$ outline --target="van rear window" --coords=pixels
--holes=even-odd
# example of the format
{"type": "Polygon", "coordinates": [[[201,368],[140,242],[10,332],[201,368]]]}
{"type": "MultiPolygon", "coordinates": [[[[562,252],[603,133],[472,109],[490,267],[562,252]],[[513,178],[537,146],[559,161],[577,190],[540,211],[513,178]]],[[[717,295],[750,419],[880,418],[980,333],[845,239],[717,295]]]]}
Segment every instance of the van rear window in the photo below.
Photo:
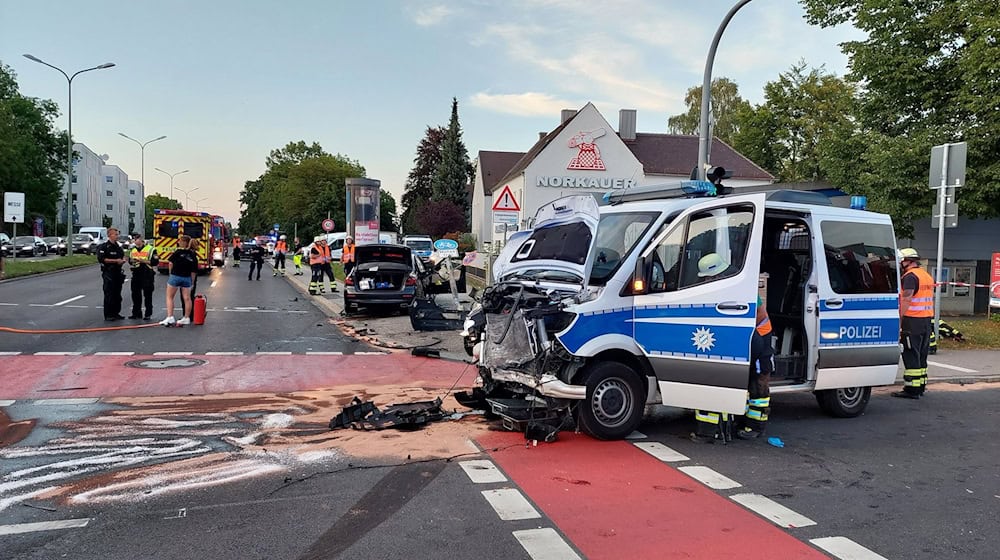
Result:
{"type": "Polygon", "coordinates": [[[178,223],[173,221],[161,221],[158,228],[157,235],[160,238],[172,238],[176,239],[178,236],[178,223]]]}
{"type": "Polygon", "coordinates": [[[830,284],[834,292],[841,294],[897,294],[897,268],[894,236],[891,225],[885,224],[873,224],[852,222],[822,221],[821,226],[824,242],[824,250],[830,284]]]}

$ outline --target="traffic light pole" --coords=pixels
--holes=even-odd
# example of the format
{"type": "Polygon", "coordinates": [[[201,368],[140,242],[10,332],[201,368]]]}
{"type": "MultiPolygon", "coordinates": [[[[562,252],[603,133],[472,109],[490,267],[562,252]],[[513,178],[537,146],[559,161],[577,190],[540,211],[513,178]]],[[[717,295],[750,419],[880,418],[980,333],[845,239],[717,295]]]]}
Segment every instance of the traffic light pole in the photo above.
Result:
{"type": "Polygon", "coordinates": [[[726,27],[737,11],[752,0],[741,0],[733,6],[722,21],[715,34],[708,53],[704,70],[701,105],[697,175],[698,180],[706,181],[706,166],[708,162],[709,148],[711,140],[709,133],[709,125],[712,73],[715,55],[722,35],[726,27]]]}

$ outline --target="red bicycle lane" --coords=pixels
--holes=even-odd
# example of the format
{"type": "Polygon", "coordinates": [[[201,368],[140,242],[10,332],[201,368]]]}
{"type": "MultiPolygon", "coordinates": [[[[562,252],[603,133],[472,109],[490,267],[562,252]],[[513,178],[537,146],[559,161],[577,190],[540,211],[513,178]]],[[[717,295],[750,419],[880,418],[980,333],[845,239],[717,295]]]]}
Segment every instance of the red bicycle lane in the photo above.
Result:
{"type": "Polygon", "coordinates": [[[579,434],[561,432],[558,442],[533,446],[517,445],[523,434],[492,432],[477,440],[484,449],[504,448],[503,452],[489,452],[493,460],[526,495],[586,557],[592,560],[629,558],[640,559],[676,558],[713,560],[721,558],[760,559],[828,559],[826,555],[764,519],[625,441],[603,442],[579,434]]]}

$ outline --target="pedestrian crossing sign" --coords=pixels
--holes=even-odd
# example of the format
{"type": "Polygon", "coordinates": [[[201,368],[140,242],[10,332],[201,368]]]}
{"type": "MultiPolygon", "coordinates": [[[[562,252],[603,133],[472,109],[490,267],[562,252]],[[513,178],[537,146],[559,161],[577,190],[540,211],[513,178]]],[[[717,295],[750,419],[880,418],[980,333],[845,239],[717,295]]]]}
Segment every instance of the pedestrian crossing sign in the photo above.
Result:
{"type": "Polygon", "coordinates": [[[520,211],[520,207],[511,190],[509,185],[505,185],[494,203],[492,207],[492,211],[520,211]]]}

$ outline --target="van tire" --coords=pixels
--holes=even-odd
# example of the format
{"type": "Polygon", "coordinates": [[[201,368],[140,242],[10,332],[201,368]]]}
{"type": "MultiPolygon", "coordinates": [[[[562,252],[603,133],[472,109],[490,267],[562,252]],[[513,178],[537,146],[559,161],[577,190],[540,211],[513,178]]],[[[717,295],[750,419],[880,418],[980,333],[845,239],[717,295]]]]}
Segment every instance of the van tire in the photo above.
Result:
{"type": "Polygon", "coordinates": [[[587,389],[587,398],[578,404],[578,422],[582,431],[597,439],[606,440],[620,440],[635,431],[642,419],[645,407],[645,392],[639,375],[628,365],[613,361],[601,361],[590,365],[584,373],[582,379],[587,389]]]}
{"type": "Polygon", "coordinates": [[[869,401],[871,393],[871,387],[851,387],[849,388],[835,389],[816,391],[815,395],[820,408],[829,415],[840,418],[851,418],[859,416],[864,412],[869,401]]]}

